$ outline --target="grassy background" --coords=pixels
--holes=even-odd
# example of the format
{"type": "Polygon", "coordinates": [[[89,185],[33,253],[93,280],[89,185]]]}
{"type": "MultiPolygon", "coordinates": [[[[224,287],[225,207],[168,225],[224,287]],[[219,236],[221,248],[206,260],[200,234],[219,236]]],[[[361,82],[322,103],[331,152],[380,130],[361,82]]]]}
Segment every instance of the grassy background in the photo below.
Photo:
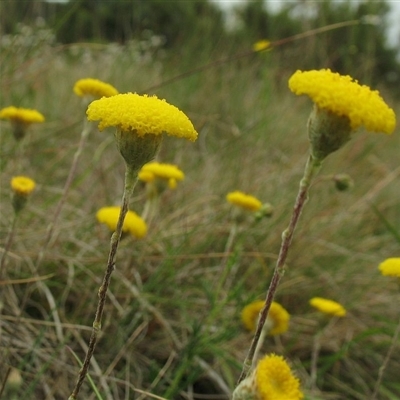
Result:
{"type": "MultiPolygon", "coordinates": [[[[175,191],[167,190],[161,194],[159,209],[144,240],[123,239],[105,312],[102,337],[96,349],[91,376],[103,399],[149,398],[135,392],[135,388],[170,399],[225,399],[237,380],[252,336],[241,326],[240,311],[250,301],[264,297],[279,249],[281,232],[286,228],[307,156],[306,123],[311,106],[309,99],[295,97],[287,88],[287,78],[297,69],[281,70],[272,51],[225,64],[148,91],[169,78],[236,51],[221,42],[202,52],[192,45],[167,54],[149,41],[125,47],[114,45],[78,45],[57,47],[38,39],[29,45],[17,44],[3,50],[1,106],[14,105],[39,109],[46,117],[46,123],[32,126],[20,149],[13,139],[8,121],[1,121],[1,208],[0,231],[3,248],[12,219],[9,182],[12,176],[23,174],[31,177],[39,184],[17,223],[14,241],[5,263],[5,279],[0,286],[1,300],[1,379],[10,364],[19,371],[22,381],[15,391],[8,385],[3,397],[25,399],[67,399],[80,368],[70,350],[83,360],[97,301],[96,295],[106,264],[110,231],[96,223],[95,214],[100,207],[119,204],[123,188],[124,164],[114,145],[112,130],[91,133],[79,163],[77,174],[48,249],[38,269],[35,263],[57,204],[78,143],[86,109],[72,91],[75,81],[88,76],[107,81],[122,91],[152,92],[180,108],[191,118],[200,136],[195,144],[166,137],[158,161],[177,164],[187,176],[175,191]],[[224,195],[236,189],[251,193],[276,208],[272,217],[255,223],[250,216],[244,218],[230,250],[225,252],[233,221],[231,208],[224,195]],[[39,284],[9,282],[18,279],[28,279],[53,274],[39,284]],[[18,318],[23,297],[28,299],[22,318],[18,318]]],[[[370,396],[399,319],[399,287],[393,279],[380,276],[376,266],[386,258],[399,256],[400,191],[399,128],[392,136],[357,133],[349,144],[327,158],[301,220],[289,255],[288,268],[276,298],[292,314],[290,330],[278,338],[265,340],[264,353],[276,352],[287,357],[296,372],[308,399],[365,399],[370,396]],[[317,333],[329,323],[309,307],[308,300],[315,295],[341,301],[349,313],[322,334],[316,390],[311,391],[310,360],[317,333]],[[348,173],[356,182],[351,192],[336,192],[332,181],[322,179],[336,173],[348,173]]],[[[400,350],[397,345],[384,376],[378,399],[399,399],[400,350]]],[[[141,214],[147,199],[142,186],[137,188],[130,208],[141,214]]],[[[81,398],[96,399],[93,389],[85,383],[81,398]]],[[[398,113],[400,107],[384,89],[383,96],[398,113]]]]}

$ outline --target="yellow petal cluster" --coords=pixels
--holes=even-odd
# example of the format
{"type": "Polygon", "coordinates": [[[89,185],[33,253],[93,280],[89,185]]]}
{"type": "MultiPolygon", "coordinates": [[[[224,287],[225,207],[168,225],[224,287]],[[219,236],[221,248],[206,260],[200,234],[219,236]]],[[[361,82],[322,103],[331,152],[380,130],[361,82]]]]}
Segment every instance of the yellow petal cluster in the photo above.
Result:
{"type": "Polygon", "coordinates": [[[77,81],[74,86],[73,90],[75,94],[81,97],[88,96],[92,96],[96,98],[107,97],[113,96],[119,94],[118,90],[111,85],[100,80],[91,78],[85,78],[77,81]]]}
{"type": "Polygon", "coordinates": [[[93,101],[89,106],[87,110],[87,116],[89,121],[100,121],[98,126],[100,130],[113,126],[118,128],[123,131],[132,131],[140,137],[146,135],[160,135],[164,133],[169,135],[188,139],[192,141],[196,140],[198,135],[188,117],[176,107],[154,96],[140,95],[133,93],[125,93],[93,101]]]}
{"type": "MultiPolygon", "coordinates": [[[[139,216],[135,212],[128,210],[127,214],[126,214],[122,229],[123,232],[129,232],[133,236],[137,238],[142,238],[146,235],[147,231],[147,226],[145,221],[139,216]]],[[[110,207],[104,207],[98,210],[96,217],[99,222],[107,225],[109,229],[113,232],[116,230],[117,223],[119,218],[121,208],[117,206],[112,206],[110,207]]]]}
{"type": "Polygon", "coordinates": [[[36,184],[35,181],[25,176],[16,176],[11,179],[10,185],[14,193],[21,196],[27,196],[32,193],[35,188],[36,184]]]}
{"type": "Polygon", "coordinates": [[[227,194],[226,198],[228,202],[232,204],[251,211],[258,211],[262,206],[262,204],[260,200],[259,200],[255,197],[251,195],[246,194],[240,191],[235,191],[227,194]]]}
{"type": "Polygon", "coordinates": [[[327,299],[319,297],[315,297],[311,299],[310,298],[309,304],[313,307],[317,309],[319,311],[326,314],[334,316],[342,317],[346,315],[346,309],[339,303],[332,300],[327,299]]]}
{"type": "MultiPolygon", "coordinates": [[[[268,334],[274,336],[286,332],[289,324],[290,316],[286,309],[276,302],[272,302],[270,308],[267,318],[268,334]]],[[[241,316],[242,321],[245,327],[250,331],[255,331],[257,322],[259,314],[262,308],[264,307],[265,301],[261,300],[259,301],[255,301],[245,306],[242,311],[241,316]]]]}
{"type": "Polygon", "coordinates": [[[176,165],[156,162],[152,162],[144,165],[139,172],[138,176],[139,180],[146,182],[151,182],[158,178],[167,180],[169,185],[172,190],[177,186],[177,181],[180,181],[184,179],[184,173],[176,165]]]}
{"type": "Polygon", "coordinates": [[[379,265],[379,269],[382,275],[387,276],[399,277],[400,279],[400,258],[388,258],[379,265]]]}
{"type": "Polygon", "coordinates": [[[304,398],[304,396],[300,389],[300,384],[299,379],[294,376],[289,366],[282,356],[270,354],[260,360],[255,371],[255,381],[258,400],[299,400],[304,398]]]}
{"type": "Polygon", "coordinates": [[[25,124],[38,123],[44,122],[45,120],[44,116],[38,111],[33,109],[19,108],[13,106],[9,106],[4,108],[0,110],[0,119],[8,119],[12,121],[12,122],[25,124]]]}
{"type": "Polygon", "coordinates": [[[348,118],[350,122],[350,127],[354,130],[363,126],[369,131],[389,134],[393,132],[396,124],[396,119],[394,111],[384,102],[378,91],[371,90],[368,86],[361,85],[349,76],[345,76],[335,73],[328,69],[321,70],[301,71],[296,71],[289,80],[289,87],[291,91],[297,95],[307,94],[319,108],[327,110],[339,116],[344,116],[348,118]]]}

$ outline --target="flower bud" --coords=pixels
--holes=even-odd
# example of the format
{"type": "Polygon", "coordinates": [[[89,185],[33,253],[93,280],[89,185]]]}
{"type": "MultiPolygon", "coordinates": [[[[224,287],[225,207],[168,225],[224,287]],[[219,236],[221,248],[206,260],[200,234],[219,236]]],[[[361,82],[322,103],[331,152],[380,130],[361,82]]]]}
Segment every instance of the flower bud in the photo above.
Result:
{"type": "Polygon", "coordinates": [[[352,178],[349,175],[345,174],[336,174],[333,178],[335,185],[336,189],[339,191],[346,191],[354,187],[354,182],[352,178]]]}

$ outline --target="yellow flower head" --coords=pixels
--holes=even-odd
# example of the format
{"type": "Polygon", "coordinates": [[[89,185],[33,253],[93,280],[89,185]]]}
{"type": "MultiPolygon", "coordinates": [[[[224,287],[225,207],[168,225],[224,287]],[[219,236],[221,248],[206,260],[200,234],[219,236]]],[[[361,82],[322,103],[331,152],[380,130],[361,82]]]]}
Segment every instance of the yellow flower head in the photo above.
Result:
{"type": "Polygon", "coordinates": [[[313,297],[309,302],[310,305],[318,310],[323,313],[339,317],[342,317],[346,315],[346,310],[341,304],[336,302],[332,300],[327,299],[318,297],[313,297]]]}
{"type": "MultiPolygon", "coordinates": [[[[283,308],[280,304],[276,302],[272,302],[270,308],[265,326],[268,330],[268,334],[272,336],[280,334],[286,332],[288,329],[290,315],[285,308],[283,308]]],[[[259,314],[265,303],[266,302],[261,300],[259,301],[255,301],[245,306],[242,311],[241,315],[242,321],[245,327],[250,331],[255,331],[256,326],[258,319],[259,314]]]]}
{"type": "Polygon", "coordinates": [[[267,49],[270,48],[270,41],[264,39],[258,41],[253,44],[253,51],[255,52],[259,52],[267,49]]]}
{"type": "Polygon", "coordinates": [[[136,177],[142,166],[154,158],[161,145],[163,133],[178,137],[186,138],[193,141],[197,139],[197,133],[187,116],[175,106],[168,104],[165,100],[161,100],[154,96],[140,95],[131,93],[127,93],[99,99],[92,102],[89,106],[86,113],[89,121],[101,120],[98,125],[100,130],[112,126],[116,127],[115,137],[118,148],[126,163],[127,169],[131,175],[136,177]]]}
{"type": "Polygon", "coordinates": [[[232,204],[251,211],[258,211],[262,207],[262,203],[256,197],[249,195],[246,194],[240,191],[235,191],[227,194],[226,198],[228,202],[232,204]]]}
{"type": "Polygon", "coordinates": [[[81,97],[88,96],[92,96],[96,98],[107,97],[113,96],[119,94],[118,90],[111,85],[107,83],[101,81],[97,79],[85,78],[86,79],[81,79],[76,82],[73,88],[74,93],[81,97]]]}
{"type": "Polygon", "coordinates": [[[32,109],[21,108],[17,108],[13,106],[9,106],[0,110],[0,119],[8,119],[13,122],[25,124],[38,123],[44,122],[45,120],[44,116],[36,110],[32,109]]]}
{"type": "Polygon", "coordinates": [[[289,366],[282,356],[270,354],[260,360],[254,373],[255,375],[255,380],[257,396],[259,400],[299,400],[304,398],[304,396],[300,389],[300,384],[299,379],[294,376],[289,366]]]}
{"type": "Polygon", "coordinates": [[[32,193],[36,186],[35,181],[25,176],[17,176],[12,178],[10,183],[12,189],[14,193],[21,196],[25,196],[25,197],[32,193]]]}
{"type": "MultiPolygon", "coordinates": [[[[127,214],[126,214],[122,229],[123,232],[129,232],[133,236],[137,238],[142,238],[146,235],[147,231],[147,226],[144,220],[134,212],[130,210],[128,210],[127,214]]],[[[99,222],[107,225],[110,230],[114,232],[116,228],[120,213],[121,208],[117,206],[110,207],[104,207],[98,210],[96,217],[99,222]]]]}
{"type": "Polygon", "coordinates": [[[12,200],[12,204],[15,214],[18,214],[25,206],[28,200],[28,196],[32,193],[36,186],[35,181],[25,176],[17,176],[12,178],[10,184],[11,188],[14,193],[12,200]]]}
{"type": "Polygon", "coordinates": [[[41,113],[33,109],[17,108],[13,106],[9,106],[0,110],[0,119],[9,119],[12,124],[13,128],[13,134],[16,140],[21,140],[25,135],[26,131],[30,124],[35,123],[39,123],[44,122],[45,118],[41,113]]]}
{"type": "Polygon", "coordinates": [[[155,162],[151,162],[144,165],[139,172],[138,176],[139,180],[146,182],[151,182],[158,178],[164,179],[168,181],[168,184],[171,189],[175,188],[177,184],[177,181],[180,181],[184,179],[184,173],[175,165],[171,164],[167,164],[155,162]]]}
{"type": "Polygon", "coordinates": [[[131,131],[140,137],[146,135],[160,135],[164,133],[173,136],[184,138],[195,141],[197,137],[197,133],[192,124],[186,115],[176,107],[154,96],[142,95],[131,93],[126,93],[93,101],[88,107],[87,114],[89,121],[93,121],[100,120],[98,129],[102,130],[107,127],[115,126],[123,131],[131,131]]]}
{"type": "Polygon", "coordinates": [[[379,269],[382,275],[387,276],[391,276],[400,278],[400,258],[388,258],[379,265],[379,269]]]}
{"type": "Polygon", "coordinates": [[[289,80],[289,87],[291,91],[297,95],[307,94],[317,106],[339,116],[347,117],[350,122],[350,126],[353,131],[363,125],[369,131],[389,134],[393,132],[396,124],[396,119],[394,111],[390,109],[381,97],[378,91],[373,91],[367,86],[359,84],[349,76],[343,76],[337,73],[332,72],[328,69],[321,70],[301,71],[296,71],[289,80]]]}

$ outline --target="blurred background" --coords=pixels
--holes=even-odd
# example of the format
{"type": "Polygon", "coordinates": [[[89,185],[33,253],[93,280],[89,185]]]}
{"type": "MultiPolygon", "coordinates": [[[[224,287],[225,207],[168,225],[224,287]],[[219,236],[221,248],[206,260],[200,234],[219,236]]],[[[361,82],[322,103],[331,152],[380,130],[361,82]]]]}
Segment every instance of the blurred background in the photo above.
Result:
{"type": "MultiPolygon", "coordinates": [[[[127,237],[121,244],[106,306],[101,340],[95,352],[91,375],[100,395],[86,382],[82,390],[82,398],[116,400],[150,398],[137,389],[173,400],[228,400],[237,380],[252,337],[239,318],[243,307],[265,295],[294,202],[309,149],[306,126],[312,103],[306,96],[297,97],[288,90],[287,79],[298,69],[328,68],[353,77],[379,91],[387,103],[400,116],[399,22],[395,1],[261,1],[73,0],[66,2],[0,0],[0,106],[33,107],[45,115],[45,123],[31,125],[24,140],[16,143],[8,120],[0,120],[0,252],[5,247],[13,216],[10,181],[15,174],[27,174],[38,183],[15,227],[14,240],[4,264],[5,279],[0,285],[0,380],[4,399],[67,399],[80,369],[72,351],[82,360],[85,352],[107,256],[110,231],[95,220],[100,207],[120,204],[124,182],[124,163],[115,147],[112,129],[97,132],[95,123],[80,156],[76,174],[41,266],[34,265],[54,214],[79,143],[87,104],[72,91],[76,80],[93,77],[114,85],[119,91],[155,94],[186,112],[200,136],[194,144],[166,136],[157,161],[179,165],[186,177],[174,191],[167,188],[159,193],[159,207],[143,240],[127,237]],[[239,189],[273,205],[273,216],[258,221],[248,214],[241,216],[234,238],[235,214],[225,195],[239,189]],[[263,52],[254,52],[253,45],[263,39],[275,41],[303,34],[263,52]],[[11,365],[19,378],[13,386],[4,375],[11,365]],[[333,24],[344,24],[339,28],[306,35],[309,31],[333,24]]],[[[400,233],[400,132],[397,126],[393,135],[356,133],[344,148],[327,157],[299,223],[287,262],[288,268],[275,299],[291,314],[289,330],[278,337],[266,337],[262,351],[283,354],[299,377],[307,400],[364,400],[372,396],[378,374],[399,325],[399,288],[395,279],[379,275],[378,266],[387,257],[399,257],[400,233]],[[316,295],[339,301],[349,313],[334,323],[313,311],[307,301],[316,295]],[[348,174],[354,182],[353,188],[340,193],[335,186],[335,174],[348,174]],[[312,367],[314,351],[319,345],[319,358],[312,367]]],[[[400,347],[397,341],[380,386],[378,400],[399,400],[400,347]]],[[[138,185],[130,209],[143,216],[148,201],[144,185],[138,185]]]]}
{"type": "Polygon", "coordinates": [[[230,55],[249,47],[249,43],[262,39],[277,40],[319,27],[343,21],[360,20],[358,25],[340,29],[282,46],[273,57],[278,64],[282,74],[295,62],[298,69],[328,67],[342,73],[351,73],[366,84],[386,83],[398,96],[400,77],[400,35],[399,31],[400,7],[397,1],[342,1],[326,0],[322,1],[212,0],[174,1],[152,0],[114,0],[26,1],[2,0],[0,22],[3,46],[7,41],[7,35],[14,34],[25,25],[31,26],[38,25],[43,29],[49,29],[54,35],[53,40],[60,44],[83,42],[128,44],[132,41],[141,41],[152,38],[147,45],[168,53],[181,53],[185,47],[196,49],[196,65],[218,55],[230,55]]]}

